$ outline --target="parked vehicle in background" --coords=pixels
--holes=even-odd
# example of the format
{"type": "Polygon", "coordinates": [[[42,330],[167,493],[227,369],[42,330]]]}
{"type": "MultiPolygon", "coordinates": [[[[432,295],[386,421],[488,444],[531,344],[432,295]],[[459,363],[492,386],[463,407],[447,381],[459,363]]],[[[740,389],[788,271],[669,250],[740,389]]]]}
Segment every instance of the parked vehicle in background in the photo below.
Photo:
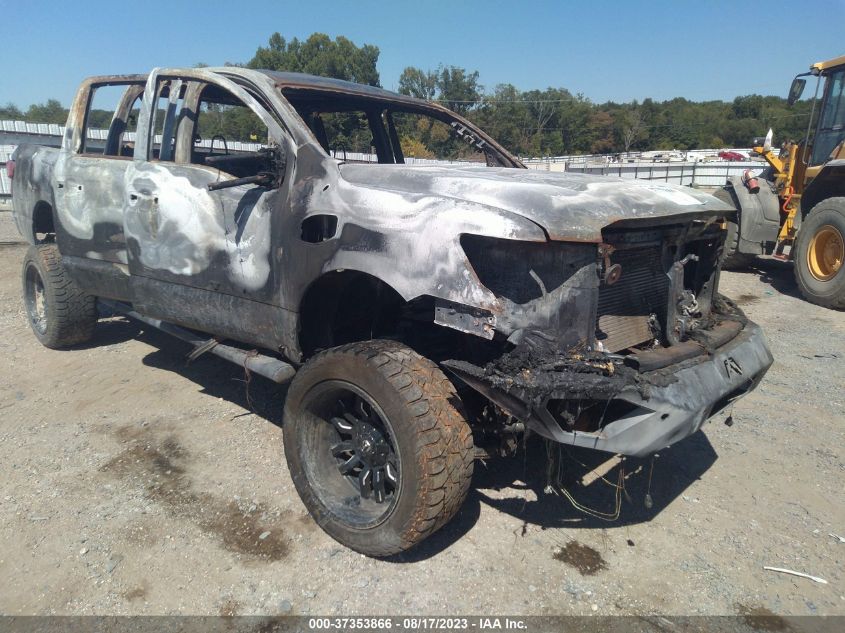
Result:
{"type": "Polygon", "coordinates": [[[646,456],[697,431],[707,419],[756,386],[772,362],[762,332],[718,291],[720,256],[731,207],[700,191],[644,181],[531,171],[472,123],[436,104],[357,84],[305,75],[229,67],[153,70],[150,74],[91,78],[83,83],[73,104],[60,150],[24,144],[15,151],[13,197],[17,227],[31,244],[22,267],[25,309],[36,337],[51,349],[77,344],[92,338],[100,304],[184,339],[195,347],[191,355],[215,354],[280,383],[292,380],[284,405],[284,450],[296,489],[316,522],[339,542],[371,556],[387,556],[415,546],[452,518],[468,493],[476,454],[512,454],[528,429],[543,437],[558,467],[563,444],[634,456],[646,456]],[[88,145],[88,112],[110,96],[113,114],[104,151],[88,145]],[[474,163],[460,166],[403,164],[412,144],[415,151],[474,163]],[[339,159],[362,144],[373,147],[378,164],[339,159]],[[427,133],[412,143],[410,129],[427,133]]]}

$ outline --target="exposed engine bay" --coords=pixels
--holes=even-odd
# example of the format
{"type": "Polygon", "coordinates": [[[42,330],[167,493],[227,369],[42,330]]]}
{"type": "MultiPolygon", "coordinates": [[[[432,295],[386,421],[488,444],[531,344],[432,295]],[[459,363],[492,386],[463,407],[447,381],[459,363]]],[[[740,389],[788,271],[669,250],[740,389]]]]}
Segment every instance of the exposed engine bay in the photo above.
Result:
{"type": "MultiPolygon", "coordinates": [[[[736,354],[723,358],[719,376],[699,375],[699,365],[735,347],[731,344],[758,334],[735,304],[717,293],[722,229],[716,222],[686,224],[640,230],[606,230],[593,264],[584,264],[596,281],[593,301],[583,300],[560,308],[593,310],[579,319],[561,318],[558,323],[593,323],[594,331],[579,330],[588,336],[575,338],[572,330],[520,330],[509,338],[508,350],[497,358],[476,364],[466,359],[446,359],[443,364],[498,408],[505,419],[499,422],[508,430],[516,419],[550,440],[640,456],[664,447],[676,433],[689,434],[705,420],[754,387],[772,360],[757,356],[737,361],[736,354]],[[708,389],[718,390],[721,378],[732,382],[728,395],[709,398],[708,389]],[[685,415],[694,401],[700,401],[705,410],[685,415]],[[746,374],[743,366],[757,369],[746,374]]],[[[541,285],[543,275],[530,270],[541,285]]]]}

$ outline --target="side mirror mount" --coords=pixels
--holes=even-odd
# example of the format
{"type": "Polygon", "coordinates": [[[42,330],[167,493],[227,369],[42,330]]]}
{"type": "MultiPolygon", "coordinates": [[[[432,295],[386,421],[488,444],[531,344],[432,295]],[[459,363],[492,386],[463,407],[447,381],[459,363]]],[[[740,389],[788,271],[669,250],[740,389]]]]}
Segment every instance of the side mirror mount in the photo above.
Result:
{"type": "Polygon", "coordinates": [[[264,160],[264,168],[255,175],[211,183],[207,185],[209,192],[248,184],[253,184],[270,189],[278,188],[281,184],[284,177],[286,166],[286,154],[284,148],[277,146],[271,146],[258,151],[264,160]]]}
{"type": "Polygon", "coordinates": [[[791,106],[795,104],[801,96],[806,84],[806,80],[797,76],[791,84],[787,100],[788,105],[791,106]]]}
{"type": "Polygon", "coordinates": [[[282,145],[274,145],[268,148],[270,154],[270,161],[271,167],[276,176],[276,186],[280,185],[284,177],[287,164],[287,155],[285,147],[282,145]]]}
{"type": "Polygon", "coordinates": [[[272,145],[259,151],[264,156],[266,168],[258,175],[263,176],[263,182],[257,183],[269,188],[278,188],[281,184],[285,175],[287,159],[285,148],[280,145],[272,145]]]}

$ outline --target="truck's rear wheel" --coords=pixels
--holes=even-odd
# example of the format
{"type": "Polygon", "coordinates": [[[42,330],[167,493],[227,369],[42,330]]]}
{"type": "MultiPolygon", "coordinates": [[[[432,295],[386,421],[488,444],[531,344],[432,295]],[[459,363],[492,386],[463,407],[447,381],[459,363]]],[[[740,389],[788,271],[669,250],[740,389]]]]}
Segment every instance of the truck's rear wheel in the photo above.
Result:
{"type": "Polygon", "coordinates": [[[473,465],[473,440],[452,384],[434,364],[403,345],[390,341],[370,341],[337,347],[317,355],[301,369],[291,384],[285,404],[284,423],[285,453],[294,484],[310,514],[328,534],[346,546],[370,556],[386,556],[407,550],[433,533],[451,519],[462,504],[469,488],[473,465]]]}
{"type": "Polygon", "coordinates": [[[91,338],[97,321],[96,298],[82,291],[68,275],[63,266],[57,246],[52,244],[30,246],[24,259],[22,274],[24,305],[32,330],[40,342],[47,347],[57,349],[85,342],[91,338]]]}
{"type": "Polygon", "coordinates": [[[845,309],[845,227],[845,197],[835,197],[823,201],[816,205],[802,223],[795,242],[794,267],[796,281],[804,297],[811,302],[827,307],[845,309]]]}

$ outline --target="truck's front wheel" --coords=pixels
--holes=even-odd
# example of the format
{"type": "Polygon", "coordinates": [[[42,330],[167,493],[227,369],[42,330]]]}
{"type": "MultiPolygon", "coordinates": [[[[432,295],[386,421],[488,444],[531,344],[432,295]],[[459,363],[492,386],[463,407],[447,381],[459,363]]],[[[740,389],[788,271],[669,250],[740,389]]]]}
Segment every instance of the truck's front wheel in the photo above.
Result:
{"type": "Polygon", "coordinates": [[[794,267],[796,281],[804,297],[811,302],[827,307],[845,309],[845,197],[834,197],[823,201],[816,205],[802,223],[796,239],[794,250],[794,267]]]}
{"type": "Polygon", "coordinates": [[[22,274],[24,307],[33,331],[40,342],[47,347],[57,349],[85,342],[91,338],[97,321],[96,298],[82,291],[64,269],[57,246],[52,244],[30,246],[24,259],[22,274]]]}
{"type": "Polygon", "coordinates": [[[370,556],[386,556],[407,550],[433,533],[453,517],[465,499],[470,483],[473,465],[473,440],[452,384],[434,364],[403,345],[390,341],[370,341],[340,346],[317,355],[300,370],[291,385],[286,399],[284,418],[284,446],[290,473],[298,492],[313,518],[328,534],[346,546],[370,556]]]}

